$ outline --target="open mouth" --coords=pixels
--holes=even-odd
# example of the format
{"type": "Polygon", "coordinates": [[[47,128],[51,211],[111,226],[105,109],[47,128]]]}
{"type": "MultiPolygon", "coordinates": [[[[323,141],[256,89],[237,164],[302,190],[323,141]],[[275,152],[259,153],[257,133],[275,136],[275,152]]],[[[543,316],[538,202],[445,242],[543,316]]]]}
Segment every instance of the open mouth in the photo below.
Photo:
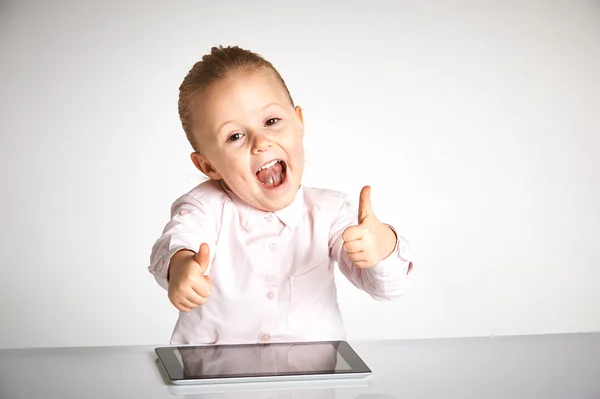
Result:
{"type": "Polygon", "coordinates": [[[261,184],[265,187],[270,188],[275,188],[281,185],[285,182],[286,178],[287,164],[282,160],[273,160],[260,167],[256,174],[257,178],[261,184]]]}

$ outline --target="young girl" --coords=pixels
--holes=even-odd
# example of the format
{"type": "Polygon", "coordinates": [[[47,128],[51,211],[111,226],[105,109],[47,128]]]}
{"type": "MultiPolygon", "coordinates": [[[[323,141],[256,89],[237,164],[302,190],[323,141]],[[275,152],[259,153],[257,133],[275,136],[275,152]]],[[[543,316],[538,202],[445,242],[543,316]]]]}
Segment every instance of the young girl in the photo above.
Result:
{"type": "Polygon", "coordinates": [[[273,65],[257,54],[237,47],[218,47],[195,64],[180,86],[179,113],[183,128],[194,151],[191,156],[194,165],[209,178],[173,203],[170,220],[152,248],[150,271],[167,291],[169,299],[180,312],[171,340],[172,345],[333,340],[345,340],[345,331],[338,303],[333,271],[336,263],[349,281],[379,301],[398,298],[406,288],[412,268],[407,242],[390,226],[379,221],[370,205],[370,187],[363,187],[357,206],[347,195],[335,191],[302,186],[304,159],[303,139],[304,125],[302,109],[295,105],[285,83],[273,65]]]}

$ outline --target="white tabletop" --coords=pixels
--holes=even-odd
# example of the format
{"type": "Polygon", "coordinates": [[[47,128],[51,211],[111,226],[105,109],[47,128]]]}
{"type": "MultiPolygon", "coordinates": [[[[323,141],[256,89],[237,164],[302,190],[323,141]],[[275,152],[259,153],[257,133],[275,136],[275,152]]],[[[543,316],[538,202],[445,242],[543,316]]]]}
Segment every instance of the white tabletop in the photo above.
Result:
{"type": "Polygon", "coordinates": [[[342,399],[443,398],[480,399],[484,398],[573,399],[600,399],[600,334],[581,334],[512,337],[356,342],[350,343],[373,371],[373,375],[358,386],[338,386],[316,387],[310,385],[294,386],[261,384],[254,386],[229,387],[229,392],[220,393],[206,392],[207,388],[191,387],[177,388],[167,384],[157,364],[153,346],[99,347],[0,350],[0,399],[73,398],[223,398],[312,398],[342,399]]]}

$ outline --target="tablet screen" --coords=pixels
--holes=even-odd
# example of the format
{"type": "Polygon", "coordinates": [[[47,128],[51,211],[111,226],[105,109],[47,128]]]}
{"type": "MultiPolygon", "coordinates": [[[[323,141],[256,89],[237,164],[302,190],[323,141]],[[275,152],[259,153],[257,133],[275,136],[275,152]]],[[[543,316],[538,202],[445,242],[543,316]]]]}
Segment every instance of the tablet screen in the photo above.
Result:
{"type": "Polygon", "coordinates": [[[188,346],[157,348],[157,352],[172,379],[202,379],[298,375],[338,374],[345,373],[363,373],[371,371],[345,341],[325,342],[279,343],[264,344],[188,346]]]}

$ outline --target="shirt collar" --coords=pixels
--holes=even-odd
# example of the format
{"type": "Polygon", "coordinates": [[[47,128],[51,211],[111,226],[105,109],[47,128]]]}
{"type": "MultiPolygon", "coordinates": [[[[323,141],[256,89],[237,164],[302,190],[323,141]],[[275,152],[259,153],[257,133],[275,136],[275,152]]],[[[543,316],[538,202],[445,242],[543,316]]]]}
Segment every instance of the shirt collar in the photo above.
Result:
{"type": "Polygon", "coordinates": [[[239,214],[241,225],[248,231],[258,226],[263,226],[267,221],[268,214],[273,214],[283,223],[287,226],[292,229],[298,225],[305,211],[303,186],[301,186],[298,190],[293,202],[285,208],[274,212],[268,212],[254,207],[246,203],[230,190],[221,180],[221,186],[236,206],[239,214]]]}

